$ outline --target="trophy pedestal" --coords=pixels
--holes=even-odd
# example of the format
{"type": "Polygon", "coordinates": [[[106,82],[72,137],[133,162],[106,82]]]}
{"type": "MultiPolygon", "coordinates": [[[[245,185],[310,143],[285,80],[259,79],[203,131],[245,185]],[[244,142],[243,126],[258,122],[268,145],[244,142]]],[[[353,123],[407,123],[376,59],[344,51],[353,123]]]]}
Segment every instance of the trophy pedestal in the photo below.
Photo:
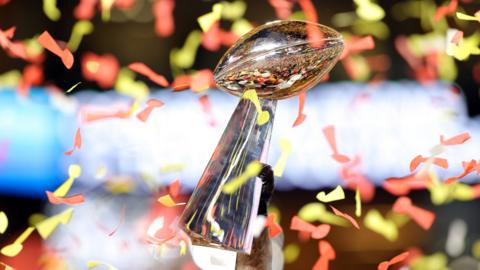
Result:
{"type": "Polygon", "coordinates": [[[267,157],[277,100],[260,99],[262,110],[268,111],[270,115],[269,121],[261,126],[257,124],[258,113],[253,103],[246,99],[241,99],[234,112],[204,172],[188,202],[180,220],[180,226],[190,237],[194,245],[206,246],[246,253],[250,253],[253,237],[253,224],[256,219],[262,183],[258,177],[253,177],[231,194],[221,191],[224,185],[243,173],[250,162],[255,161],[265,162],[267,157]]]}

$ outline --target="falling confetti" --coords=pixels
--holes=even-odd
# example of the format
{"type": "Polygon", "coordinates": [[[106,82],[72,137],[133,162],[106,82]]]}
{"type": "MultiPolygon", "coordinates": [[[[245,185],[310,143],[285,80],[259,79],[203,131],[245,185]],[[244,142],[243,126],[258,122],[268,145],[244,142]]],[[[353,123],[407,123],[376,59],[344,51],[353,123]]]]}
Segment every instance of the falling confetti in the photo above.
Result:
{"type": "Polygon", "coordinates": [[[360,229],[360,228],[357,222],[354,218],[347,214],[340,211],[334,207],[332,206],[329,207],[334,211],[335,215],[342,217],[348,220],[355,228],[360,229]]]}
{"type": "Polygon", "coordinates": [[[222,190],[224,193],[231,194],[237,190],[250,179],[253,177],[257,176],[260,172],[262,168],[262,164],[257,161],[251,161],[246,167],[245,171],[235,178],[226,183],[223,187],[222,190]]]}
{"type": "Polygon", "coordinates": [[[319,243],[319,250],[320,256],[318,260],[316,262],[312,269],[315,270],[328,270],[329,268],[329,263],[330,261],[335,259],[336,255],[335,251],[329,242],[324,240],[320,240],[319,243]]]}
{"type": "Polygon", "coordinates": [[[306,96],[306,92],[302,92],[298,97],[299,101],[299,105],[298,115],[293,125],[293,127],[295,127],[303,123],[306,118],[306,116],[303,112],[305,101],[306,96]]]}
{"type": "Polygon", "coordinates": [[[23,248],[23,244],[35,229],[34,227],[28,227],[13,243],[3,247],[0,251],[0,253],[8,257],[14,257],[18,255],[22,250],[23,248]]]}
{"type": "Polygon", "coordinates": [[[392,208],[394,212],[401,214],[406,214],[416,222],[421,227],[426,230],[430,229],[435,219],[435,214],[427,210],[414,206],[411,201],[408,197],[399,197],[394,204],[392,208]]]}
{"type": "Polygon", "coordinates": [[[82,21],[78,21],[74,24],[70,38],[67,44],[67,47],[73,52],[77,51],[78,48],[84,36],[92,33],[94,28],[92,23],[90,21],[84,20],[80,20],[82,21]]]}
{"type": "Polygon", "coordinates": [[[74,209],[72,208],[68,208],[68,209],[56,215],[50,217],[36,224],[35,227],[40,235],[44,240],[48,238],[56,229],[60,224],[64,224],[65,225],[69,222],[73,214],[74,209]]]}
{"type": "Polygon", "coordinates": [[[386,219],[381,215],[379,211],[375,209],[370,209],[372,210],[368,211],[364,218],[364,223],[365,227],[383,236],[390,241],[395,241],[398,237],[398,229],[396,225],[393,221],[386,219]]]}
{"type": "Polygon", "coordinates": [[[143,63],[139,62],[135,62],[128,65],[129,68],[134,71],[149,78],[151,80],[157,84],[163,87],[167,87],[169,84],[165,77],[156,73],[143,63]]]}
{"type": "Polygon", "coordinates": [[[435,13],[434,17],[434,21],[438,22],[439,20],[447,15],[453,14],[456,10],[458,5],[458,0],[451,0],[449,4],[447,5],[438,7],[435,13]]]}
{"type": "Polygon", "coordinates": [[[47,196],[50,203],[55,204],[60,204],[75,205],[82,204],[85,200],[85,199],[83,194],[79,194],[67,197],[58,197],[54,195],[55,194],[49,191],[46,191],[47,196]]]}
{"type": "Polygon", "coordinates": [[[175,29],[174,19],[173,15],[173,11],[175,7],[175,0],[158,0],[152,5],[153,12],[155,19],[155,30],[158,35],[162,37],[167,37],[172,35],[175,29]]]}
{"type": "Polygon", "coordinates": [[[422,163],[430,161],[434,164],[445,169],[448,169],[448,162],[446,159],[442,158],[434,157],[426,158],[421,155],[418,155],[411,161],[410,166],[410,172],[411,172],[415,171],[418,166],[422,163]]]}
{"type": "Polygon", "coordinates": [[[147,121],[152,111],[156,108],[160,108],[164,106],[164,104],[162,101],[155,99],[150,99],[145,103],[147,103],[147,107],[137,114],[137,117],[140,121],[145,122],[147,121]]]}
{"type": "Polygon", "coordinates": [[[242,98],[250,100],[254,105],[258,113],[257,122],[258,125],[262,125],[268,122],[270,118],[270,115],[268,111],[262,111],[262,108],[259,99],[257,95],[256,90],[250,89],[251,90],[246,90],[243,95],[242,98]]]}
{"type": "Polygon", "coordinates": [[[343,188],[341,186],[337,186],[336,188],[327,194],[323,191],[319,192],[316,197],[320,202],[327,203],[331,202],[345,199],[345,196],[343,188]]]}
{"type": "Polygon", "coordinates": [[[331,227],[331,226],[327,224],[323,224],[316,226],[305,221],[301,219],[297,216],[293,216],[291,222],[290,229],[298,231],[307,233],[314,239],[321,239],[327,236],[330,231],[331,227]]]}
{"type": "Polygon", "coordinates": [[[451,145],[455,145],[462,144],[471,138],[469,133],[467,132],[465,132],[445,140],[443,135],[440,136],[440,144],[446,146],[451,145]]]}
{"type": "Polygon", "coordinates": [[[80,149],[82,142],[80,128],[77,128],[77,130],[75,134],[74,143],[72,149],[64,152],[65,155],[71,155],[75,149],[80,149]]]}
{"type": "Polygon", "coordinates": [[[58,197],[62,197],[66,196],[66,195],[70,189],[75,179],[79,177],[81,173],[81,168],[78,164],[73,164],[69,166],[68,171],[69,178],[59,187],[53,192],[54,196],[58,197]]]}
{"type": "Polygon", "coordinates": [[[73,91],[77,86],[81,84],[81,82],[79,82],[75,84],[69,88],[66,92],[67,93],[69,93],[73,91]]]}
{"type": "Polygon", "coordinates": [[[8,219],[5,213],[6,212],[0,211],[0,234],[6,233],[4,232],[7,230],[8,226],[8,219]]]}
{"type": "Polygon", "coordinates": [[[284,138],[280,140],[279,145],[280,143],[281,154],[277,162],[273,168],[274,174],[274,176],[282,177],[284,170],[286,166],[286,162],[289,155],[291,154],[292,150],[292,145],[290,141],[290,140],[284,138]]]}
{"type": "Polygon", "coordinates": [[[408,252],[404,252],[392,258],[391,260],[382,262],[379,264],[377,269],[380,270],[388,270],[388,268],[392,265],[396,264],[403,261],[407,259],[407,257],[411,254],[408,252]]]}
{"type": "Polygon", "coordinates": [[[284,231],[282,229],[281,227],[277,222],[276,220],[277,218],[275,213],[269,213],[266,220],[266,225],[265,225],[269,230],[269,236],[272,238],[277,236],[284,231]]]}
{"type": "Polygon", "coordinates": [[[323,128],[322,130],[327,141],[329,145],[333,152],[332,157],[332,158],[341,163],[345,163],[351,161],[349,160],[351,159],[344,155],[338,153],[337,146],[335,136],[335,127],[330,125],[323,128]]]}
{"type": "Polygon", "coordinates": [[[461,20],[476,21],[480,22],[480,12],[478,11],[473,15],[475,16],[468,15],[460,12],[456,12],[456,14],[457,18],[461,20]]]}
{"type": "Polygon", "coordinates": [[[46,31],[44,31],[38,38],[38,42],[46,49],[58,56],[62,61],[67,69],[69,69],[73,66],[74,60],[74,58],[71,52],[68,48],[62,49],[60,47],[50,34],[46,31]]]}
{"type": "Polygon", "coordinates": [[[210,101],[207,95],[203,95],[198,98],[201,107],[203,112],[208,116],[209,120],[209,125],[213,127],[214,126],[216,125],[216,121],[213,115],[213,113],[210,101]]]}

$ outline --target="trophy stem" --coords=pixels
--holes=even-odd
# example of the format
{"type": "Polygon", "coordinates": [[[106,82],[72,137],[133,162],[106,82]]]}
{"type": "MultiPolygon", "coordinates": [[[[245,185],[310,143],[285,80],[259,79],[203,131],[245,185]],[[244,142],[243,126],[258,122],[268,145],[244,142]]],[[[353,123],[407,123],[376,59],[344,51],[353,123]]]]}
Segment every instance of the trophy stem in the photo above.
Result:
{"type": "Polygon", "coordinates": [[[277,100],[261,99],[262,110],[267,110],[270,115],[269,121],[261,126],[257,124],[258,113],[254,105],[251,101],[242,98],[234,111],[226,128],[215,150],[187,204],[179,223],[180,227],[190,236],[193,244],[212,247],[246,253],[250,253],[253,237],[253,226],[257,213],[262,183],[258,177],[253,177],[231,194],[222,192],[223,186],[243,173],[250,162],[255,161],[265,162],[267,157],[277,100]]]}

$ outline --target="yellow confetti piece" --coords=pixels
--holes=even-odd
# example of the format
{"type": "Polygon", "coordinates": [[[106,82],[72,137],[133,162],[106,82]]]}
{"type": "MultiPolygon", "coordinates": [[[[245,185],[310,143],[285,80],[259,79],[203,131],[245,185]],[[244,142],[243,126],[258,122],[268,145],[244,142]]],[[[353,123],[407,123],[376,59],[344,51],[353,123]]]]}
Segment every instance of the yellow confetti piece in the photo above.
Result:
{"type": "Polygon", "coordinates": [[[245,13],[247,6],[245,2],[241,0],[239,0],[232,2],[222,1],[221,4],[222,5],[221,16],[224,19],[234,21],[240,19],[245,13]]]}
{"type": "Polygon", "coordinates": [[[8,219],[5,213],[6,212],[1,211],[0,214],[0,234],[6,233],[5,232],[8,227],[8,219]]]}
{"type": "Polygon", "coordinates": [[[298,244],[291,243],[286,246],[283,251],[285,263],[288,264],[295,262],[298,258],[300,253],[300,248],[298,244]]]}
{"type": "Polygon", "coordinates": [[[355,215],[358,217],[360,217],[362,213],[362,210],[361,197],[359,189],[357,187],[355,195],[355,204],[356,202],[355,215]]]}
{"type": "Polygon", "coordinates": [[[456,17],[461,20],[473,21],[477,21],[480,22],[480,12],[477,12],[475,15],[475,16],[468,15],[460,12],[456,12],[456,17]]]}
{"type": "Polygon", "coordinates": [[[79,177],[81,173],[81,168],[80,166],[76,164],[71,164],[73,165],[70,165],[68,170],[69,178],[59,187],[54,191],[54,195],[57,197],[62,197],[66,196],[72,185],[75,179],[79,177]]]}
{"type": "Polygon", "coordinates": [[[253,26],[248,20],[244,19],[239,19],[234,21],[231,27],[231,32],[238,36],[241,36],[249,32],[249,31],[253,29],[253,26]]]}
{"type": "Polygon", "coordinates": [[[390,220],[384,219],[378,210],[372,208],[366,215],[364,219],[364,225],[369,229],[383,236],[390,241],[395,241],[398,237],[398,230],[394,222],[390,220]]]}
{"type": "Polygon", "coordinates": [[[87,262],[87,267],[89,270],[92,269],[97,268],[99,266],[106,266],[108,270],[117,270],[117,268],[110,264],[104,262],[96,261],[91,261],[87,262]]]}
{"type": "Polygon", "coordinates": [[[472,248],[472,253],[475,258],[480,259],[480,240],[477,240],[473,243],[472,248]]]}
{"type": "Polygon", "coordinates": [[[343,188],[341,186],[337,186],[336,188],[327,194],[323,191],[319,192],[316,197],[320,202],[327,203],[331,202],[345,199],[345,196],[343,188]]]}
{"type": "Polygon", "coordinates": [[[109,180],[105,182],[105,187],[110,193],[117,194],[121,194],[130,193],[134,191],[136,187],[136,184],[132,178],[128,177],[124,177],[118,176],[120,177],[113,177],[109,179],[109,180]]]}
{"type": "Polygon", "coordinates": [[[213,5],[212,12],[203,15],[198,18],[197,20],[203,32],[207,32],[214,23],[220,19],[222,15],[223,5],[222,3],[218,3],[213,5]]]}
{"type": "Polygon", "coordinates": [[[73,52],[75,52],[78,48],[84,36],[92,33],[94,28],[93,24],[89,21],[85,20],[81,20],[79,21],[78,21],[74,24],[70,38],[67,44],[68,48],[73,52]]]}
{"type": "Polygon", "coordinates": [[[273,169],[275,177],[276,176],[281,177],[283,174],[284,170],[286,166],[286,162],[289,155],[291,154],[292,150],[292,146],[291,142],[287,139],[286,140],[285,138],[280,140],[279,145],[280,143],[281,154],[278,160],[273,169]]]}
{"type": "Polygon", "coordinates": [[[57,7],[57,0],[43,0],[43,10],[45,14],[49,19],[53,21],[57,21],[59,20],[61,16],[61,12],[60,11],[57,7]]]}
{"type": "Polygon", "coordinates": [[[143,100],[147,98],[149,94],[149,90],[148,86],[144,83],[140,81],[134,81],[135,73],[127,68],[122,68],[119,72],[114,86],[115,90],[120,94],[134,98],[135,101],[143,100]]]}
{"type": "Polygon", "coordinates": [[[186,166],[185,165],[184,163],[174,163],[170,164],[167,164],[160,167],[160,172],[165,174],[167,173],[176,172],[180,172],[184,170],[186,166]]]}
{"type": "Polygon", "coordinates": [[[60,223],[66,225],[70,220],[73,214],[74,209],[72,208],[68,208],[68,209],[64,211],[59,214],[52,216],[36,224],[35,226],[42,239],[46,239],[53,233],[60,223]]]}
{"type": "Polygon", "coordinates": [[[34,230],[36,228],[32,227],[28,227],[13,243],[4,247],[0,250],[0,253],[8,257],[13,257],[19,254],[23,248],[23,243],[31,234],[34,230]]]}
{"type": "Polygon", "coordinates": [[[101,13],[102,21],[109,21],[110,19],[111,9],[113,5],[115,2],[115,0],[100,0],[101,8],[101,13]]]}
{"type": "Polygon", "coordinates": [[[171,50],[170,55],[170,63],[173,68],[177,68],[188,69],[192,67],[195,59],[198,48],[200,46],[202,38],[202,34],[199,30],[194,30],[188,35],[186,40],[182,48],[175,48],[171,50]]]}
{"type": "Polygon", "coordinates": [[[173,200],[169,194],[166,195],[162,196],[157,200],[157,201],[163,205],[167,207],[172,207],[176,206],[176,204],[174,200],[173,200]]]}
{"type": "Polygon", "coordinates": [[[480,43],[480,32],[475,32],[475,33],[471,35],[468,37],[464,37],[462,41],[457,45],[452,46],[451,51],[452,51],[452,55],[458,60],[462,61],[467,60],[472,55],[479,55],[480,53],[480,48],[478,47],[480,43]]]}
{"type": "Polygon", "coordinates": [[[222,190],[224,193],[231,194],[236,191],[239,187],[245,183],[251,178],[257,176],[260,172],[262,168],[262,166],[260,162],[256,161],[251,161],[247,166],[244,172],[232,180],[228,182],[223,186],[222,190]]]}
{"type": "Polygon", "coordinates": [[[378,21],[384,18],[385,16],[385,12],[382,7],[381,7],[375,3],[374,3],[370,0],[354,0],[354,1],[357,5],[356,14],[362,19],[368,21],[378,21]]]}
{"type": "Polygon", "coordinates": [[[48,217],[41,213],[35,213],[29,216],[28,222],[30,226],[34,226],[47,218],[48,217]]]}
{"type": "Polygon", "coordinates": [[[107,167],[105,165],[101,165],[103,166],[98,167],[95,174],[95,178],[97,179],[101,179],[105,177],[107,173],[107,167]]]}
{"type": "Polygon", "coordinates": [[[72,91],[80,84],[82,83],[80,82],[79,82],[75,84],[69,88],[66,92],[66,93],[70,93],[72,91]]]}
{"type": "Polygon", "coordinates": [[[22,75],[20,71],[16,70],[12,70],[10,71],[9,71],[0,75],[0,85],[1,85],[5,87],[15,87],[19,85],[20,80],[22,77],[22,75]]]}
{"type": "Polygon", "coordinates": [[[254,105],[258,113],[257,122],[258,125],[262,125],[268,122],[270,118],[270,115],[268,111],[262,111],[262,108],[259,99],[257,95],[256,90],[252,89],[248,90],[246,90],[243,95],[242,98],[250,100],[254,105]]]}
{"type": "Polygon", "coordinates": [[[179,244],[180,249],[179,251],[179,255],[182,256],[186,254],[187,250],[187,243],[186,245],[185,241],[181,240],[179,244]]]}
{"type": "Polygon", "coordinates": [[[313,222],[318,221],[324,223],[341,226],[348,227],[350,223],[343,218],[336,215],[332,213],[327,211],[324,204],[315,202],[314,203],[310,203],[303,206],[298,213],[298,216],[302,219],[308,222],[313,222]]]}
{"type": "Polygon", "coordinates": [[[402,214],[398,214],[392,211],[389,211],[386,216],[387,221],[388,220],[390,220],[397,226],[395,227],[400,228],[410,221],[410,217],[406,215],[402,214]]]}
{"type": "Polygon", "coordinates": [[[420,257],[414,259],[410,264],[410,268],[413,270],[447,270],[449,269],[447,265],[448,263],[448,257],[443,253],[438,252],[428,256],[418,256],[420,257]]]}

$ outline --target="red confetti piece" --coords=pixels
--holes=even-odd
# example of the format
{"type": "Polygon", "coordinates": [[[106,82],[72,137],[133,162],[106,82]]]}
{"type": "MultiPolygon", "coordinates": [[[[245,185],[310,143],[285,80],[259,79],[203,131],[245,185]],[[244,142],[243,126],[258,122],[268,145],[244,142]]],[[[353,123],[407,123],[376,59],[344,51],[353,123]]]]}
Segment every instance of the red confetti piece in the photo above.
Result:
{"type": "Polygon", "coordinates": [[[329,242],[324,240],[320,240],[322,241],[319,241],[319,250],[320,256],[319,258],[313,267],[312,270],[328,270],[329,268],[329,261],[336,259],[336,255],[335,251],[329,242]]]}
{"type": "MultiPolygon", "coordinates": [[[[130,106],[121,106],[117,104],[106,106],[82,106],[80,109],[80,123],[86,123],[104,119],[112,118],[116,118],[125,119],[130,117],[130,106]]],[[[125,104],[120,104],[123,105],[125,104]]]]}
{"type": "Polygon", "coordinates": [[[340,58],[341,59],[343,59],[352,54],[359,53],[366,50],[370,50],[375,48],[375,44],[374,40],[372,36],[368,36],[364,37],[353,37],[348,40],[345,44],[345,47],[340,58]]]}
{"type": "Polygon", "coordinates": [[[464,170],[460,175],[448,178],[445,182],[446,184],[450,184],[454,183],[458,181],[467,175],[476,170],[478,171],[480,168],[480,163],[479,163],[475,160],[472,159],[471,161],[467,162],[462,162],[462,167],[463,165],[464,170]]]}
{"type": "Polygon", "coordinates": [[[464,35],[463,31],[456,31],[454,35],[451,40],[451,43],[458,45],[461,40],[462,40],[464,35]]]}
{"type": "Polygon", "coordinates": [[[191,80],[191,76],[187,75],[180,75],[176,77],[175,78],[172,84],[172,89],[175,91],[180,91],[188,89],[190,86],[191,80]]]}
{"type": "Polygon", "coordinates": [[[291,15],[293,6],[293,1],[285,0],[269,0],[269,4],[275,9],[276,15],[279,19],[286,19],[291,15]]]}
{"type": "Polygon", "coordinates": [[[154,99],[149,99],[147,102],[147,107],[137,114],[136,117],[141,121],[146,122],[148,119],[153,109],[162,107],[164,104],[162,101],[154,99]]]}
{"type": "Polygon", "coordinates": [[[401,197],[397,199],[392,208],[394,212],[400,214],[404,214],[408,216],[414,220],[419,226],[426,230],[430,229],[435,219],[435,214],[432,212],[413,205],[411,199],[407,197],[401,197]]]}
{"type": "Polygon", "coordinates": [[[305,101],[306,96],[306,92],[303,92],[298,96],[299,100],[299,104],[298,115],[292,127],[295,127],[303,123],[306,118],[306,116],[303,112],[305,101]]]}
{"type": "Polygon", "coordinates": [[[386,179],[383,183],[383,188],[392,194],[396,196],[403,196],[408,194],[412,190],[417,190],[426,189],[428,184],[430,181],[428,174],[424,173],[420,173],[418,174],[411,174],[404,177],[396,178],[390,178],[386,179]]]}
{"type": "Polygon", "coordinates": [[[75,7],[74,12],[74,16],[76,19],[83,20],[88,20],[92,19],[95,13],[95,7],[98,1],[99,0],[80,0],[79,4],[75,7]]]}
{"type": "Polygon", "coordinates": [[[28,96],[29,90],[32,85],[38,85],[42,83],[44,77],[43,74],[43,70],[41,66],[35,64],[31,64],[26,66],[23,71],[22,77],[19,83],[18,90],[18,94],[21,96],[28,96]]]}
{"type": "Polygon", "coordinates": [[[71,155],[75,149],[80,149],[82,143],[81,136],[80,128],[77,128],[77,129],[74,140],[74,144],[71,150],[64,152],[65,155],[71,155]]]}
{"type": "Polygon", "coordinates": [[[84,203],[85,199],[83,194],[79,194],[67,197],[59,197],[55,196],[53,192],[47,191],[46,192],[47,196],[50,203],[55,204],[59,204],[76,205],[84,203]]]}
{"type": "Polygon", "coordinates": [[[380,270],[388,270],[388,268],[392,265],[396,264],[405,260],[411,254],[407,251],[400,254],[391,259],[392,260],[382,262],[379,264],[377,269],[380,270]]]}
{"type": "Polygon", "coordinates": [[[190,86],[193,92],[202,92],[206,90],[215,85],[215,83],[214,76],[212,71],[208,69],[204,69],[197,72],[193,75],[191,81],[190,86]]]}
{"type": "Polygon", "coordinates": [[[58,44],[53,38],[47,31],[45,31],[38,37],[38,41],[43,47],[56,55],[61,58],[62,61],[66,68],[69,69],[73,66],[74,60],[73,56],[69,49],[67,48],[66,48],[62,50],[58,44]]]}
{"type": "MultiPolygon", "coordinates": [[[[318,48],[324,45],[324,39],[323,32],[316,25],[312,24],[307,24],[306,30],[307,32],[307,39],[311,47],[318,48]]],[[[300,6],[304,12],[307,20],[314,23],[318,23],[318,18],[317,13],[313,4],[310,0],[297,0],[300,6]]]]}
{"type": "Polygon", "coordinates": [[[448,169],[448,162],[446,159],[442,158],[434,157],[426,158],[421,155],[418,155],[411,161],[410,166],[410,172],[412,172],[421,164],[419,163],[423,163],[431,159],[433,164],[434,164],[445,169],[448,169]]]}
{"type": "Polygon", "coordinates": [[[455,145],[462,144],[471,138],[470,134],[467,132],[465,132],[460,134],[445,140],[443,135],[440,136],[440,143],[445,146],[450,145],[455,145]]]}
{"type": "Polygon", "coordinates": [[[331,126],[327,126],[322,130],[326,139],[329,144],[331,149],[332,149],[333,153],[331,156],[337,161],[341,163],[345,163],[350,161],[350,158],[344,155],[338,153],[336,141],[335,136],[335,131],[334,126],[330,125],[331,126]]]}
{"type": "Polygon", "coordinates": [[[177,197],[179,195],[180,189],[181,184],[179,179],[175,179],[169,186],[169,193],[170,193],[172,197],[177,197]]]}
{"type": "Polygon", "coordinates": [[[269,213],[266,220],[266,225],[264,226],[268,227],[269,231],[269,236],[272,238],[278,235],[283,231],[280,225],[276,223],[276,215],[273,213],[269,213]]]}
{"type": "Polygon", "coordinates": [[[211,108],[211,104],[207,95],[203,95],[199,97],[199,102],[202,108],[202,111],[208,115],[209,119],[209,125],[212,126],[216,126],[216,122],[213,116],[213,113],[211,108]]]}
{"type": "Polygon", "coordinates": [[[153,6],[153,14],[155,18],[155,30],[157,34],[161,37],[166,37],[170,36],[174,33],[175,27],[173,13],[175,6],[174,0],[157,0],[153,6]]]}
{"type": "Polygon", "coordinates": [[[340,171],[340,177],[344,180],[346,184],[346,188],[355,191],[358,189],[360,191],[361,201],[364,202],[368,202],[372,200],[374,196],[375,192],[375,186],[372,182],[367,179],[367,177],[357,170],[359,169],[355,168],[360,165],[360,158],[356,155],[353,161],[343,166],[340,171]]]}
{"type": "Polygon", "coordinates": [[[154,82],[159,85],[163,87],[167,87],[169,84],[165,77],[156,73],[143,63],[137,62],[131,64],[127,66],[132,70],[138,73],[147,77],[154,82]]]}
{"type": "Polygon", "coordinates": [[[447,5],[438,7],[435,13],[434,17],[434,21],[437,22],[443,17],[450,14],[454,13],[456,11],[458,4],[458,0],[451,0],[451,2],[447,5]]]}
{"type": "Polygon", "coordinates": [[[114,84],[119,71],[120,67],[118,60],[112,55],[108,54],[100,56],[90,52],[88,52],[83,55],[81,65],[82,74],[86,80],[95,81],[102,89],[111,88],[114,84]]]}
{"type": "Polygon", "coordinates": [[[10,27],[10,28],[4,31],[0,30],[0,45],[11,57],[24,59],[25,61],[27,58],[26,48],[25,45],[21,42],[12,42],[11,39],[13,38],[16,28],[14,27],[10,27]]]}
{"type": "Polygon", "coordinates": [[[332,206],[329,207],[333,210],[333,211],[335,215],[342,217],[348,220],[355,228],[360,229],[360,228],[357,222],[354,218],[347,214],[340,211],[334,207],[332,206]]]}
{"type": "Polygon", "coordinates": [[[314,239],[321,239],[327,236],[330,231],[331,227],[330,225],[326,224],[322,224],[318,226],[316,226],[305,221],[301,219],[297,216],[293,216],[291,222],[290,229],[306,233],[314,239]]]}

